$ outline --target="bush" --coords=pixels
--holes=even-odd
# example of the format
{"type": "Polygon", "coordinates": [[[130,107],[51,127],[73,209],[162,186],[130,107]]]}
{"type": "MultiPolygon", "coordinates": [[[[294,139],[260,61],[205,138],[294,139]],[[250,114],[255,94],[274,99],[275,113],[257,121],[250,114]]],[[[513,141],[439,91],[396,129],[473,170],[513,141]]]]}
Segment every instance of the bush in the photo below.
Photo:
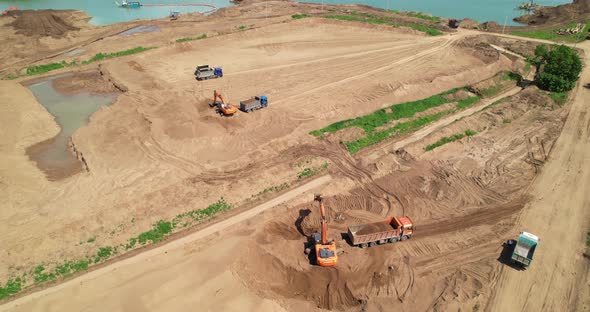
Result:
{"type": "Polygon", "coordinates": [[[535,57],[530,60],[537,68],[538,72],[537,79],[537,86],[542,89],[553,92],[564,92],[573,89],[582,69],[582,63],[580,58],[576,51],[569,47],[562,45],[558,46],[554,45],[550,49],[543,45],[539,45],[535,50],[535,57]]]}

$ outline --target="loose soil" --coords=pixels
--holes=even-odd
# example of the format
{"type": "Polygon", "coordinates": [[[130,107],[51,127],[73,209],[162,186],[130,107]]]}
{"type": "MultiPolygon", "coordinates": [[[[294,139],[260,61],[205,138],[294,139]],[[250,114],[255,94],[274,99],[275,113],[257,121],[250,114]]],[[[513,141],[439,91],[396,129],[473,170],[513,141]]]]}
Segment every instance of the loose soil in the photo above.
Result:
{"type": "MultiPolygon", "coordinates": [[[[189,310],[198,304],[201,310],[318,311],[325,309],[352,311],[380,311],[473,310],[497,299],[492,287],[498,282],[517,286],[518,274],[506,274],[500,259],[503,242],[520,232],[519,216],[532,198],[544,195],[530,192],[530,187],[551,157],[571,106],[557,107],[546,94],[530,87],[488,108],[472,107],[442,126],[435,124],[352,156],[335,139],[322,141],[307,133],[337,121],[360,116],[397,103],[421,99],[454,88],[474,84],[519,65],[492,47],[478,33],[462,31],[433,38],[404,29],[312,18],[293,20],[290,14],[323,12],[320,5],[272,1],[270,18],[266,18],[265,3],[252,2],[219,11],[212,16],[182,16],[179,23],[159,21],[160,32],[132,34],[123,40],[94,33],[79,57],[160,42],[158,49],[93,65],[111,85],[124,86],[125,91],[113,105],[94,114],[87,127],[77,130],[72,139],[92,168],[91,172],[49,182],[25,156],[25,148],[54,136],[58,129],[19,81],[3,81],[0,87],[8,96],[1,115],[3,132],[0,189],[0,219],[7,225],[0,228],[0,279],[43,263],[48,266],[93,254],[99,246],[116,246],[148,229],[156,220],[168,220],[187,210],[203,208],[222,197],[230,203],[244,203],[262,190],[296,180],[301,171],[327,162],[332,180],[250,218],[221,229],[212,227],[203,239],[185,241],[153,252],[81,281],[64,284],[56,291],[26,298],[14,306],[0,306],[0,310],[189,310]],[[410,216],[417,226],[411,240],[364,249],[351,246],[346,240],[347,226],[384,221],[393,216],[410,216]],[[312,194],[321,192],[326,199],[330,238],[336,242],[340,262],[333,268],[320,268],[304,251],[321,220],[312,194]],[[219,117],[209,105],[214,90],[218,90],[232,103],[260,94],[269,96],[270,106],[251,114],[239,113],[230,118],[219,117]],[[193,75],[196,64],[223,65],[225,77],[197,83],[193,75]],[[472,128],[477,134],[427,152],[423,148],[441,138],[472,128]],[[202,40],[175,44],[173,38],[195,36],[194,28],[212,35],[202,40]],[[239,25],[253,25],[250,30],[236,31],[239,25]]],[[[80,86],[98,92],[109,87],[92,74],[81,74],[55,82],[61,92],[75,92],[80,86]]],[[[576,102],[577,125],[566,127],[567,134],[581,143],[586,133],[580,97],[576,102]]],[[[70,60],[65,51],[82,46],[56,39],[49,50],[65,52],[48,58],[52,61],[70,60]]],[[[374,12],[363,6],[325,6],[329,9],[374,12]]],[[[568,172],[580,172],[583,157],[577,157],[568,172]]],[[[552,276],[555,266],[540,266],[543,276],[552,276]]],[[[585,153],[569,149],[560,159],[585,153]]],[[[573,283],[560,279],[565,291],[573,283]]],[[[15,57],[11,49],[2,62],[15,57]]],[[[541,237],[549,235],[539,227],[541,237]]],[[[510,300],[496,306],[510,306],[510,300]]]]}
{"type": "Polygon", "coordinates": [[[8,25],[13,27],[16,31],[16,34],[22,34],[26,36],[52,36],[58,38],[64,36],[69,32],[79,30],[79,28],[72,25],[65,21],[60,15],[67,12],[62,11],[58,13],[53,10],[21,10],[17,11],[10,11],[8,15],[16,19],[8,25]]]}

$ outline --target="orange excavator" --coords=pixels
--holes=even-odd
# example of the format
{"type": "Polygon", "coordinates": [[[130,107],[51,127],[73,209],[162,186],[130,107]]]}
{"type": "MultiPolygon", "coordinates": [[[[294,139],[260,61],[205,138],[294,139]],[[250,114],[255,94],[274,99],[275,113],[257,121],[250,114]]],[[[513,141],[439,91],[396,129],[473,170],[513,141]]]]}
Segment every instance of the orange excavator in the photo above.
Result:
{"type": "Polygon", "coordinates": [[[315,252],[317,264],[323,267],[328,267],[335,266],[338,260],[336,252],[336,246],[334,241],[328,241],[328,227],[326,219],[326,213],[324,205],[324,200],[322,196],[316,193],[314,200],[319,202],[320,211],[321,215],[321,234],[317,233],[314,233],[315,245],[315,252]]]}
{"type": "Polygon", "coordinates": [[[214,96],[213,103],[209,105],[212,107],[217,106],[220,113],[226,116],[232,116],[237,111],[236,107],[229,103],[226,103],[223,97],[220,93],[215,90],[214,91],[214,96]],[[219,102],[216,100],[219,99],[219,102]]]}

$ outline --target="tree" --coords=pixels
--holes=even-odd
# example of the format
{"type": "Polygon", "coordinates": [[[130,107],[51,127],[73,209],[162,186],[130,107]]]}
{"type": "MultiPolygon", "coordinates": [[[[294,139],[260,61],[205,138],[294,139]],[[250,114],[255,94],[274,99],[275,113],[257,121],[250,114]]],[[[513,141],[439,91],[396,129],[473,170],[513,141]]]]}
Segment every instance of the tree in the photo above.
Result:
{"type": "Polygon", "coordinates": [[[550,49],[545,45],[538,45],[535,50],[535,57],[528,59],[537,69],[537,84],[539,88],[553,92],[563,92],[573,89],[582,69],[582,62],[577,52],[573,49],[564,45],[553,45],[550,49]]]}

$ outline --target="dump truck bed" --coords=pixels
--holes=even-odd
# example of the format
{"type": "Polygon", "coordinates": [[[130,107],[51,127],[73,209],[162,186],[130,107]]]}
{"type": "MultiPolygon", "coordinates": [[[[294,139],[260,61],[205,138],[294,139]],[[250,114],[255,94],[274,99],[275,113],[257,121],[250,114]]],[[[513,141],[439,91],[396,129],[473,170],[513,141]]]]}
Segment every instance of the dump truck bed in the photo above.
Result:
{"type": "Polygon", "coordinates": [[[375,223],[371,223],[358,225],[349,227],[348,233],[352,243],[354,245],[381,240],[385,240],[394,237],[399,236],[399,229],[394,228],[392,225],[386,222],[377,222],[375,223]]]}

